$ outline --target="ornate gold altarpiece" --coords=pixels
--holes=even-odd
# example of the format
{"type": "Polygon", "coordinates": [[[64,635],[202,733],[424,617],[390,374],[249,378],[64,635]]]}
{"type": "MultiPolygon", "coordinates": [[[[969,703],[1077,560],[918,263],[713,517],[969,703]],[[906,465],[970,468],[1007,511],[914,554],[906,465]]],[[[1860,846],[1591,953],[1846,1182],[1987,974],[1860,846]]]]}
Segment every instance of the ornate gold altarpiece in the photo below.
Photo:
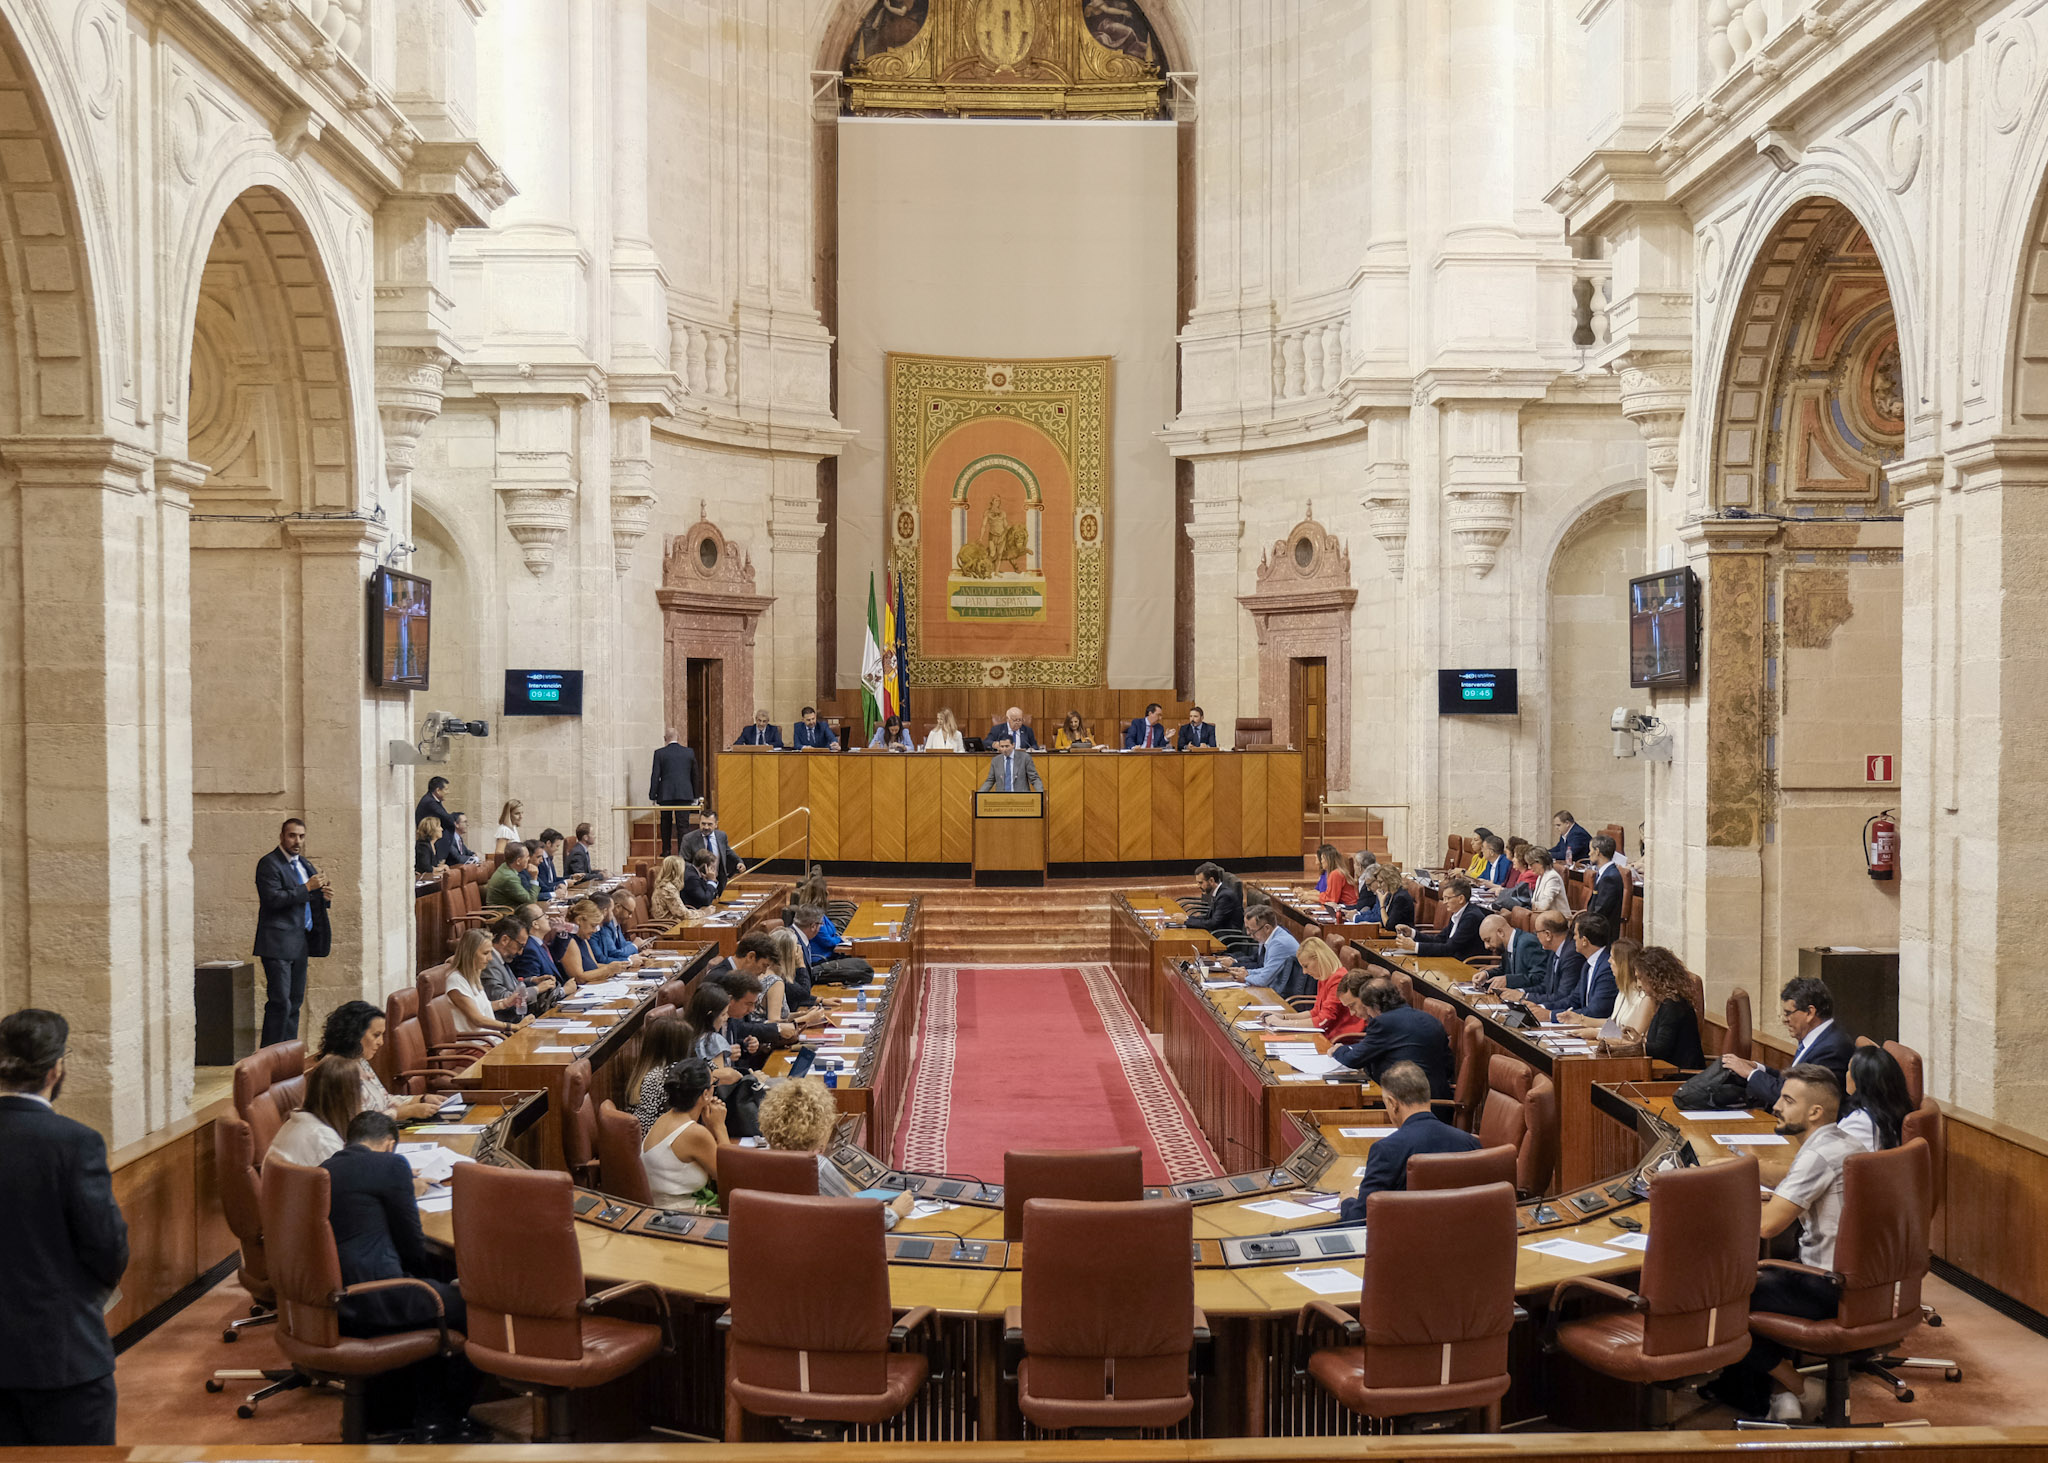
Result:
{"type": "Polygon", "coordinates": [[[844,80],[847,104],[855,115],[944,115],[1153,119],[1165,115],[1161,67],[1101,44],[1089,30],[1082,0],[929,0],[926,20],[914,37],[899,46],[850,62],[844,80]]]}

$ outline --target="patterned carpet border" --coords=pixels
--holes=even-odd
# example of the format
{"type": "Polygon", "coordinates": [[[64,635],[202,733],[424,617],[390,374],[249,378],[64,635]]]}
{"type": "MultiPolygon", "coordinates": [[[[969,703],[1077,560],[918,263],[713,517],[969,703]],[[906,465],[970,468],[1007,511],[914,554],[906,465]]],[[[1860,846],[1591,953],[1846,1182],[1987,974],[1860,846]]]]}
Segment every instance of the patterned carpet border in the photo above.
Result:
{"type": "Polygon", "coordinates": [[[918,1172],[945,1172],[957,1041],[957,965],[928,965],[925,971],[925,987],[913,1085],[902,1119],[897,1166],[918,1172]]]}
{"type": "Polygon", "coordinates": [[[1119,1059],[1119,1063],[1171,1182],[1182,1182],[1211,1177],[1221,1171],[1192,1114],[1116,980],[1113,970],[1106,964],[1084,964],[1078,968],[1119,1059]]]}

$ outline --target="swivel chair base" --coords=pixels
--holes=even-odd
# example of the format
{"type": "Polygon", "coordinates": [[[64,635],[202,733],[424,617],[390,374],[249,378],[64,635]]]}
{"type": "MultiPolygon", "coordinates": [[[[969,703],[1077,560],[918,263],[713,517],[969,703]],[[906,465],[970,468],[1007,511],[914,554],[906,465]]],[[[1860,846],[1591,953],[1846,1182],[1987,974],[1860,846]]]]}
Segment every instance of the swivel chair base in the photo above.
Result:
{"type": "Polygon", "coordinates": [[[312,1380],[301,1373],[288,1369],[218,1369],[205,1383],[205,1391],[214,1394],[222,1392],[227,1381],[264,1381],[266,1385],[251,1393],[237,1407],[237,1416],[245,1420],[254,1418],[261,1402],[281,1393],[313,1385],[312,1380]]]}

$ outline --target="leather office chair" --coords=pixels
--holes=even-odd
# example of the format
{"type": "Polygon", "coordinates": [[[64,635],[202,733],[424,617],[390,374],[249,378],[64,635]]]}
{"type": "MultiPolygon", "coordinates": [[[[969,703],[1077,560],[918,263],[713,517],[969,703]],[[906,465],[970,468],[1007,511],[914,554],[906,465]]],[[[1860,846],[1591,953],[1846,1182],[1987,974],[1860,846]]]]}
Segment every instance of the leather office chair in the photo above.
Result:
{"type": "Polygon", "coordinates": [[[1532,1197],[1549,1191],[1559,1152],[1559,1120],[1554,1086],[1550,1079],[1525,1062],[1502,1053],[1492,1053],[1487,1061],[1487,1093],[1476,1133],[1485,1146],[1512,1145],[1518,1153],[1515,1186],[1520,1194],[1532,1197]]]}
{"type": "Polygon", "coordinates": [[[560,1115],[560,1130],[565,1167],[577,1183],[589,1186],[597,1182],[597,1158],[598,1124],[596,1108],[591,1097],[592,1073],[587,1058],[576,1058],[565,1067],[562,1083],[562,1111],[560,1115]]]}
{"type": "Polygon", "coordinates": [[[1750,995],[1746,988],[1738,987],[1731,992],[1725,1005],[1725,1030],[1720,1055],[1736,1057],[1746,1061],[1752,1059],[1753,1022],[1750,995]]]}
{"type": "Polygon", "coordinates": [[[1406,1191],[1416,1192],[1483,1187],[1493,1183],[1516,1184],[1518,1153],[1513,1146],[1504,1144],[1461,1153],[1415,1154],[1409,1158],[1405,1172],[1406,1191]]]}
{"type": "Polygon", "coordinates": [[[1450,1119],[1455,1126],[1466,1132],[1477,1132],[1489,1088],[1488,1044],[1483,1025],[1477,1017],[1467,1016],[1462,1022],[1452,1046],[1455,1064],[1454,1092],[1450,1104],[1450,1119]]]}
{"type": "MultiPolygon", "coordinates": [[[[252,1129],[238,1116],[224,1112],[214,1120],[215,1177],[224,1216],[239,1245],[238,1281],[252,1297],[249,1316],[230,1320],[222,1334],[223,1342],[234,1343],[243,1329],[277,1323],[276,1291],[270,1277],[263,1238],[260,1183],[252,1129]]],[[[307,1377],[293,1369],[228,1368],[215,1370],[205,1383],[207,1393],[219,1394],[230,1380],[265,1383],[238,1405],[238,1417],[253,1418],[260,1402],[274,1395],[306,1385],[307,1377]]]]}
{"type": "Polygon", "coordinates": [[[608,1099],[599,1106],[597,1150],[602,1192],[627,1201],[647,1205],[654,1203],[651,1186],[646,1176],[641,1146],[642,1137],[637,1116],[631,1111],[620,1111],[608,1099]]]}
{"type": "Polygon", "coordinates": [[[1192,1411],[1191,1369],[1196,1344],[1208,1336],[1207,1319],[1193,1301],[1192,1204],[1175,1198],[1109,1203],[1037,1198],[1026,1205],[1021,1305],[1005,1312],[1006,1355],[1022,1357],[1004,1371],[1015,1381],[1019,1409],[1034,1426],[1044,1430],[1101,1432],[1174,1427],[1192,1411]]]}
{"type": "Polygon", "coordinates": [[[1113,1202],[1138,1201],[1143,1195],[1142,1155],[1136,1147],[1089,1150],[1010,1151],[1004,1157],[1004,1240],[1022,1240],[1024,1205],[1033,1198],[1113,1202]]]}
{"type": "Polygon", "coordinates": [[[1452,1059],[1454,1080],[1456,1075],[1463,1030],[1462,1021],[1455,1007],[1440,998],[1425,996],[1422,1005],[1424,1012],[1438,1021],[1444,1031],[1452,1059]]]}
{"type": "Polygon", "coordinates": [[[254,1160],[260,1164],[279,1128],[304,1102],[305,1044],[296,1039],[261,1048],[235,1064],[233,1076],[233,1101],[236,1112],[252,1130],[254,1160]]]}
{"type": "Polygon", "coordinates": [[[1927,1100],[1924,1085],[1924,1060],[1918,1052],[1896,1041],[1890,1040],[1883,1043],[1883,1049],[1892,1056],[1901,1068],[1910,1101],[1917,1110],[1927,1100]]]}
{"type": "Polygon", "coordinates": [[[279,1162],[264,1165],[261,1182],[261,1213],[268,1265],[279,1303],[278,1345],[286,1360],[309,1380],[339,1384],[343,1390],[342,1443],[358,1445],[367,1442],[367,1379],[440,1355],[459,1354],[464,1348],[463,1333],[448,1328],[444,1313],[435,1327],[365,1338],[342,1337],[336,1305],[339,1297],[413,1286],[432,1296],[439,1311],[440,1294],[424,1281],[406,1278],[361,1282],[344,1288],[336,1247],[329,1224],[330,1180],[326,1169],[279,1162]]]}
{"type": "Polygon", "coordinates": [[[452,1178],[454,1243],[461,1286],[468,1313],[469,1361],[535,1402],[535,1435],[559,1443],[573,1440],[571,1397],[575,1391],[606,1385],[641,1365],[658,1350],[673,1352],[666,1297],[650,1281],[628,1282],[587,1297],[572,1208],[573,1189],[568,1174],[465,1163],[452,1178]],[[599,1307],[640,1290],[649,1293],[662,1319],[659,1325],[594,1314],[599,1307]]]}
{"type": "MultiPolygon", "coordinates": [[[[379,1062],[389,1057],[389,1074],[379,1071],[388,1089],[404,1095],[420,1096],[430,1092],[453,1091],[458,1084],[457,1075],[473,1063],[477,1054],[474,1049],[430,1055],[420,1022],[414,1015],[393,1023],[387,1016],[386,1041],[379,1053],[379,1062]]],[[[409,1006],[416,1008],[412,991],[405,994],[409,1006]]]]}
{"type": "Polygon", "coordinates": [[[824,910],[843,938],[848,927],[858,913],[858,902],[850,900],[828,899],[824,910]]]}
{"type": "Polygon", "coordinates": [[[1255,746],[1268,746],[1274,744],[1272,718],[1261,717],[1253,718],[1240,717],[1235,720],[1233,745],[1239,749],[1255,746]]]}
{"type": "MultiPolygon", "coordinates": [[[[464,1055],[472,1062],[485,1054],[497,1041],[491,1034],[458,1034],[450,998],[444,993],[433,993],[429,999],[427,989],[419,991],[421,998],[419,1022],[428,1052],[431,1056],[464,1055]]],[[[421,978],[423,988],[427,978],[424,974],[421,978]]]]}
{"type": "Polygon", "coordinates": [[[1391,977],[1397,989],[1402,995],[1405,1002],[1411,1009],[1422,1010],[1424,998],[1414,983],[1413,979],[1406,972],[1396,971],[1391,977]]]}
{"type": "Polygon", "coordinates": [[[754,1190],[733,1196],[728,1253],[731,1306],[721,1324],[729,1325],[727,1391],[746,1412],[779,1420],[799,1435],[836,1436],[846,1425],[883,1423],[901,1412],[923,1384],[930,1370],[926,1355],[890,1349],[936,1319],[934,1308],[919,1306],[897,1320],[891,1310],[882,1208],[871,1200],[784,1195],[754,1190]],[[802,1295],[791,1294],[787,1279],[787,1259],[798,1252],[832,1256],[832,1264],[807,1277],[802,1295]]]}
{"type": "MultiPolygon", "coordinates": [[[[1749,1348],[1749,1300],[1756,1273],[1755,1217],[1759,1178],[1755,1159],[1746,1158],[1709,1166],[1667,1170],[1651,1178],[1649,1242],[1637,1291],[1593,1278],[1570,1278],[1555,1286],[1549,1309],[1551,1331],[1544,1349],[1561,1350],[1588,1369],[1643,1387],[1668,1387],[1715,1372],[1741,1359],[1749,1348]],[[1561,1322],[1565,1299],[1576,1292],[1621,1303],[1625,1310],[1606,1309],[1561,1322]]],[[[1654,1391],[1642,1390],[1638,1426],[1654,1426],[1654,1391]]]]}
{"type": "Polygon", "coordinates": [[[684,979],[671,979],[663,983],[659,988],[657,998],[660,1005],[675,1010],[681,1010],[686,1004],[689,982],[684,979]]]}
{"type": "Polygon", "coordinates": [[[1373,1239],[1367,1254],[1357,1320],[1327,1300],[1310,1300],[1298,1314],[1297,1333],[1303,1347],[1320,1322],[1340,1329],[1349,1344],[1318,1349],[1307,1356],[1305,1370],[1342,1405],[1363,1416],[1386,1420],[1484,1409],[1489,1431],[1497,1427],[1497,1404],[1508,1388],[1508,1340],[1518,1312],[1514,1301],[1517,1248],[1514,1193],[1506,1184],[1473,1189],[1375,1193],[1367,1200],[1367,1228],[1373,1239]],[[1456,1266],[1430,1267],[1414,1262],[1423,1252],[1458,1256],[1456,1266]]]}
{"type": "Polygon", "coordinates": [[[1920,1289],[1930,1262],[1928,1235],[1932,1180],[1929,1148],[1919,1138],[1886,1151],[1850,1155],[1843,1164],[1843,1198],[1832,1272],[1774,1259],[1764,1265],[1799,1270],[1828,1279],[1838,1292],[1837,1313],[1819,1320],[1752,1311],[1750,1329],[1789,1349],[1826,1358],[1826,1396],[1821,1426],[1848,1426],[1852,1364],[1877,1358],[1921,1324],[1920,1289]]]}
{"type": "MultiPolygon", "coordinates": [[[[1924,1097],[1915,1111],[1907,1115],[1902,1125],[1902,1143],[1918,1139],[1928,1144],[1930,1179],[1929,1227],[1931,1235],[1934,1220],[1939,1216],[1945,1194],[1946,1172],[1945,1118],[1936,1100],[1924,1097]]],[[[1963,1370],[1954,1359],[1888,1353],[1856,1368],[1882,1379],[1893,1388],[1896,1399],[1910,1404],[1914,1395],[1906,1383],[1893,1374],[1899,1368],[1941,1370],[1948,1382],[1962,1381],[1963,1370]]],[[[1944,1321],[1934,1306],[1923,1302],[1920,1308],[1925,1325],[1940,1328],[1944,1321]]]]}
{"type": "Polygon", "coordinates": [[[732,1194],[745,1189],[788,1195],[814,1196],[818,1194],[819,1171],[817,1154],[735,1146],[719,1150],[718,1170],[720,1208],[730,1213],[732,1194]]]}

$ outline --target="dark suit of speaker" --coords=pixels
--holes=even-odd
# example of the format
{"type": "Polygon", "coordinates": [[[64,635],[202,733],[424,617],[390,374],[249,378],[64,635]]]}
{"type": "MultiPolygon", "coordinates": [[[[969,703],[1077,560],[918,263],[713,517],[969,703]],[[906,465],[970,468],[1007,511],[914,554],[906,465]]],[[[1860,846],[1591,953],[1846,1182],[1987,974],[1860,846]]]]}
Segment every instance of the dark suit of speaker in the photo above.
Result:
{"type": "Polygon", "coordinates": [[[1364,1071],[1375,1082],[1383,1071],[1399,1061],[1414,1062],[1428,1078],[1432,1098],[1452,1097],[1453,1063],[1448,1039],[1441,1021],[1426,1013],[1405,1005],[1375,1014],[1356,1042],[1332,1052],[1341,1064],[1364,1071]]]}
{"type": "Polygon", "coordinates": [[[780,727],[776,725],[759,726],[751,724],[744,728],[735,742],[734,746],[755,746],[770,747],[779,750],[783,748],[783,740],[780,727]]]}
{"type": "Polygon", "coordinates": [[[801,721],[793,725],[791,747],[797,750],[820,749],[838,751],[838,741],[830,726],[821,717],[814,726],[808,726],[801,721]]]}
{"type": "MultiPolygon", "coordinates": [[[[670,742],[655,751],[651,768],[648,802],[665,808],[693,803],[696,799],[696,758],[693,750],[676,742],[670,742]]],[[[675,850],[678,828],[687,826],[686,819],[664,810],[660,815],[660,848],[664,857],[675,850]]]]}
{"type": "Polygon", "coordinates": [[[1373,1143],[1355,1196],[1344,1200],[1339,1213],[1344,1223],[1364,1223],[1368,1199],[1377,1191],[1405,1191],[1408,1159],[1417,1154],[1458,1153],[1480,1149],[1481,1141],[1476,1135],[1459,1130],[1428,1113],[1414,1113],[1392,1134],[1373,1143]]]}
{"type": "Polygon", "coordinates": [[[722,831],[695,829],[683,836],[680,846],[680,856],[688,863],[693,863],[697,852],[709,846],[717,859],[717,886],[722,890],[726,882],[740,871],[741,861],[722,831]]]}
{"type": "Polygon", "coordinates": [[[91,1128],[56,1113],[38,1098],[0,1095],[0,1158],[8,1177],[0,1186],[0,1233],[6,1239],[6,1263],[0,1266],[0,1343],[6,1359],[0,1371],[0,1446],[113,1445],[115,1434],[114,1352],[101,1309],[128,1263],[127,1228],[114,1199],[104,1141],[91,1128]]]}
{"type": "Polygon", "coordinates": [[[1193,747],[1217,748],[1215,724],[1204,722],[1200,727],[1185,724],[1178,728],[1175,738],[1175,746],[1177,750],[1183,750],[1193,747]]]}
{"type": "Polygon", "coordinates": [[[1599,915],[1609,920],[1616,934],[1620,929],[1625,875],[1619,865],[1610,862],[1600,870],[1583,913],[1599,915]]]}
{"type": "Polygon", "coordinates": [[[1162,723],[1151,723],[1143,716],[1136,718],[1125,728],[1123,742],[1124,749],[1163,748],[1169,745],[1171,731],[1162,723]]]}
{"type": "Polygon", "coordinates": [[[297,869],[280,847],[265,855],[256,866],[255,883],[259,909],[253,952],[265,967],[266,995],[260,1044],[267,1046],[295,1038],[306,985],[308,959],[326,957],[331,947],[331,931],[323,892],[309,890],[305,883],[319,871],[301,855],[297,869]]]}

